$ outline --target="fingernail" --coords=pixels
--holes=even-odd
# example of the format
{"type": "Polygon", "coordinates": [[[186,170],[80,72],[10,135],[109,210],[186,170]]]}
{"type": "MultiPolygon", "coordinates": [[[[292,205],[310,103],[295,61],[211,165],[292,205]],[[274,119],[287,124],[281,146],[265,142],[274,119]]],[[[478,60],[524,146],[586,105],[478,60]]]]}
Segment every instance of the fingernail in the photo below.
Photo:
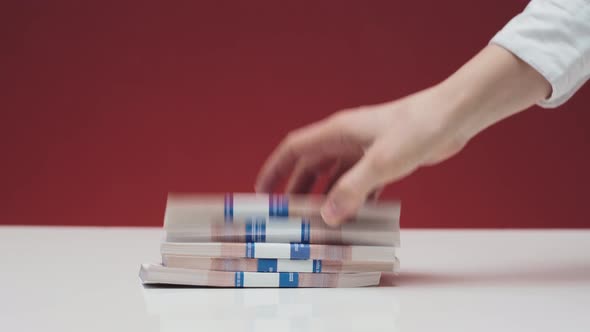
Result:
{"type": "Polygon", "coordinates": [[[320,212],[322,217],[327,224],[332,225],[337,225],[342,215],[342,211],[337,203],[330,199],[323,205],[320,212]]]}

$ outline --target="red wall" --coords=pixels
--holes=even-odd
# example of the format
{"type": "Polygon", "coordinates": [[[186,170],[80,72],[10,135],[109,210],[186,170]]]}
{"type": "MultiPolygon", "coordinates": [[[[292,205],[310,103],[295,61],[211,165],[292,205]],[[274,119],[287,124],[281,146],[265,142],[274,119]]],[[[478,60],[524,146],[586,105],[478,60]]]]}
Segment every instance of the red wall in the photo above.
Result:
{"type": "MultiPolygon", "coordinates": [[[[397,98],[442,80],[483,47],[498,29],[525,6],[526,1],[218,1],[4,1],[0,10],[0,163],[0,224],[160,225],[167,191],[252,191],[255,174],[268,153],[287,131],[321,118],[338,109],[397,98]]],[[[422,170],[388,189],[385,197],[399,197],[404,201],[402,224],[407,227],[590,227],[589,197],[590,179],[590,86],[586,86],[566,105],[557,110],[532,109],[483,133],[459,156],[439,166],[422,170]]]]}

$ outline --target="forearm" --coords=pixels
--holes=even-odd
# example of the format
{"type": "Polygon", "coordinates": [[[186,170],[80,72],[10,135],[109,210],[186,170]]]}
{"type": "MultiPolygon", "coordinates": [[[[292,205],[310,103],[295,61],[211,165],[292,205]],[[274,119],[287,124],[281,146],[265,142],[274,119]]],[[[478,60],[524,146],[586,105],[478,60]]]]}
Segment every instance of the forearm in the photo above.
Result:
{"type": "Polygon", "coordinates": [[[461,140],[467,141],[481,131],[499,121],[528,108],[551,94],[551,85],[537,71],[505,49],[495,45],[489,45],[436,88],[448,107],[444,109],[446,121],[455,133],[461,136],[461,140]]]}

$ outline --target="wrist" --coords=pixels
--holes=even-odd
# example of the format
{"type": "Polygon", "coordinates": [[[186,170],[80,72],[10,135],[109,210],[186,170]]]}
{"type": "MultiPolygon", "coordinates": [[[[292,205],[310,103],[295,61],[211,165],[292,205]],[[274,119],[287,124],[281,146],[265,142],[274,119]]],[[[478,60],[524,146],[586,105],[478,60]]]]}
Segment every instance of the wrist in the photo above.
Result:
{"type": "Polygon", "coordinates": [[[551,86],[536,70],[506,50],[496,45],[489,45],[451,76],[436,86],[438,98],[447,104],[445,120],[455,125],[457,131],[468,140],[488,127],[502,120],[526,109],[548,96],[551,91],[551,86]]]}

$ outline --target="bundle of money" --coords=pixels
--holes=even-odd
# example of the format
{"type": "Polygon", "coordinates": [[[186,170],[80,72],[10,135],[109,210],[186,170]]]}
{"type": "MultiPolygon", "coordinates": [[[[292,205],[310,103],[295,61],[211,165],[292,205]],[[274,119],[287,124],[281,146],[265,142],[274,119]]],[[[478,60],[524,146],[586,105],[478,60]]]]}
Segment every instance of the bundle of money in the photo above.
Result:
{"type": "Polygon", "coordinates": [[[396,272],[399,262],[395,255],[395,248],[400,245],[399,231],[400,203],[395,201],[374,203],[366,203],[351,220],[339,227],[332,227],[325,224],[320,216],[320,208],[325,198],[321,196],[307,195],[288,195],[235,193],[222,195],[169,194],[164,220],[165,242],[161,244],[162,264],[142,264],[139,276],[145,284],[156,283],[224,287],[354,287],[378,285],[381,272],[396,272]]]}

